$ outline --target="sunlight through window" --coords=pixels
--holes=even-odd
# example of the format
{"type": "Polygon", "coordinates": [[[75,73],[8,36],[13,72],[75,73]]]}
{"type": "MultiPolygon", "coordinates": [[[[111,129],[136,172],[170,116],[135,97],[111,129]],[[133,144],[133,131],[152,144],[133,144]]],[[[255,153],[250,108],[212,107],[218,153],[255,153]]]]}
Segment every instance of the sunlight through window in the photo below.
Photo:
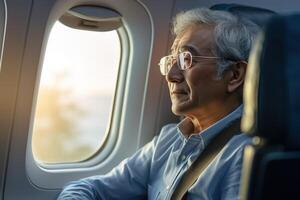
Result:
{"type": "Polygon", "coordinates": [[[109,131],[109,126],[116,84],[120,58],[120,42],[117,31],[99,32],[77,30],[56,22],[50,34],[46,49],[39,87],[36,107],[33,128],[32,148],[35,159],[39,162],[48,164],[77,162],[85,160],[92,156],[99,150],[109,131]]]}

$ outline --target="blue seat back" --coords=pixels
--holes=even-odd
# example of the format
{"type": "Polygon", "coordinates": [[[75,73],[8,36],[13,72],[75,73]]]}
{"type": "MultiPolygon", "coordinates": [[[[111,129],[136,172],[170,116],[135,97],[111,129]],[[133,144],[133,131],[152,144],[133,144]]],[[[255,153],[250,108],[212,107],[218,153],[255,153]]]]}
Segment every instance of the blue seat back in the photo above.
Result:
{"type": "Polygon", "coordinates": [[[286,16],[274,16],[266,26],[264,33],[260,35],[250,57],[245,83],[244,96],[244,115],[242,121],[242,130],[254,137],[253,144],[245,148],[243,169],[242,173],[241,196],[241,200],[260,200],[299,199],[300,193],[300,115],[300,13],[286,16]]]}

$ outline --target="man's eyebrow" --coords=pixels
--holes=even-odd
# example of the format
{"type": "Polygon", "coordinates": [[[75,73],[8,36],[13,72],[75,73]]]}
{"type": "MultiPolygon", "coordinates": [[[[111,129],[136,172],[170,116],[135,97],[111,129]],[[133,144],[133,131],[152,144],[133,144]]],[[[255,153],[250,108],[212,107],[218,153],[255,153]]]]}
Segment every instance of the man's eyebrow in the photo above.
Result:
{"type": "Polygon", "coordinates": [[[194,55],[201,55],[201,54],[197,47],[192,45],[184,45],[178,48],[177,48],[176,44],[174,47],[173,45],[169,52],[169,55],[171,55],[175,54],[179,52],[188,51],[194,55]]]}
{"type": "Polygon", "coordinates": [[[179,50],[180,52],[184,51],[188,51],[192,53],[194,55],[200,55],[200,53],[197,47],[190,45],[185,45],[179,48],[179,50]]]}

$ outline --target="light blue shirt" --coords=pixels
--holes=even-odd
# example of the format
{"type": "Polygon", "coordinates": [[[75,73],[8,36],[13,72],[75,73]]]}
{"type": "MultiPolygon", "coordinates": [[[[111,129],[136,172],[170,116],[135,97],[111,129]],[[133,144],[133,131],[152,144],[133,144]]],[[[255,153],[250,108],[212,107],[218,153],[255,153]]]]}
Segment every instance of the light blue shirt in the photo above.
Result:
{"type": "MultiPolygon", "coordinates": [[[[171,195],[183,174],[198,156],[205,148],[210,140],[233,121],[242,116],[242,105],[228,115],[200,133],[191,135],[187,138],[184,134],[184,130],[189,123],[188,118],[177,124],[170,124],[162,128],[161,133],[132,156],[123,161],[109,173],[105,175],[95,176],[79,180],[71,183],[65,187],[57,200],[112,200],[116,199],[125,200],[145,199],[152,200],[170,199],[171,195]]],[[[202,173],[194,184],[188,191],[187,200],[213,200],[224,199],[231,200],[238,199],[242,162],[242,158],[244,146],[250,142],[250,138],[243,134],[238,134],[229,141],[217,156],[202,173]]]]}

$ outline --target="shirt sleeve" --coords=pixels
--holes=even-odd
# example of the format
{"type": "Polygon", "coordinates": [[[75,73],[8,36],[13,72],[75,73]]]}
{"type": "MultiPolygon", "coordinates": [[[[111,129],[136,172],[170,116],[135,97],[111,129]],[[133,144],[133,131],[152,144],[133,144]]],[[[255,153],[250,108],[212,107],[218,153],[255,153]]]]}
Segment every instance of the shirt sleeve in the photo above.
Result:
{"type": "Polygon", "coordinates": [[[239,193],[241,178],[241,174],[243,159],[243,148],[242,148],[238,150],[236,157],[237,158],[231,165],[226,176],[225,177],[224,184],[222,184],[222,188],[221,199],[224,200],[239,200],[239,193]]]}
{"type": "Polygon", "coordinates": [[[153,140],[142,148],[132,156],[124,160],[116,167],[112,171],[105,175],[95,176],[90,177],[82,179],[81,180],[72,182],[65,186],[58,198],[58,200],[97,200],[130,199],[141,199],[147,196],[147,184],[149,177],[149,172],[150,170],[152,157],[154,152],[157,140],[157,136],[153,140]]]}

